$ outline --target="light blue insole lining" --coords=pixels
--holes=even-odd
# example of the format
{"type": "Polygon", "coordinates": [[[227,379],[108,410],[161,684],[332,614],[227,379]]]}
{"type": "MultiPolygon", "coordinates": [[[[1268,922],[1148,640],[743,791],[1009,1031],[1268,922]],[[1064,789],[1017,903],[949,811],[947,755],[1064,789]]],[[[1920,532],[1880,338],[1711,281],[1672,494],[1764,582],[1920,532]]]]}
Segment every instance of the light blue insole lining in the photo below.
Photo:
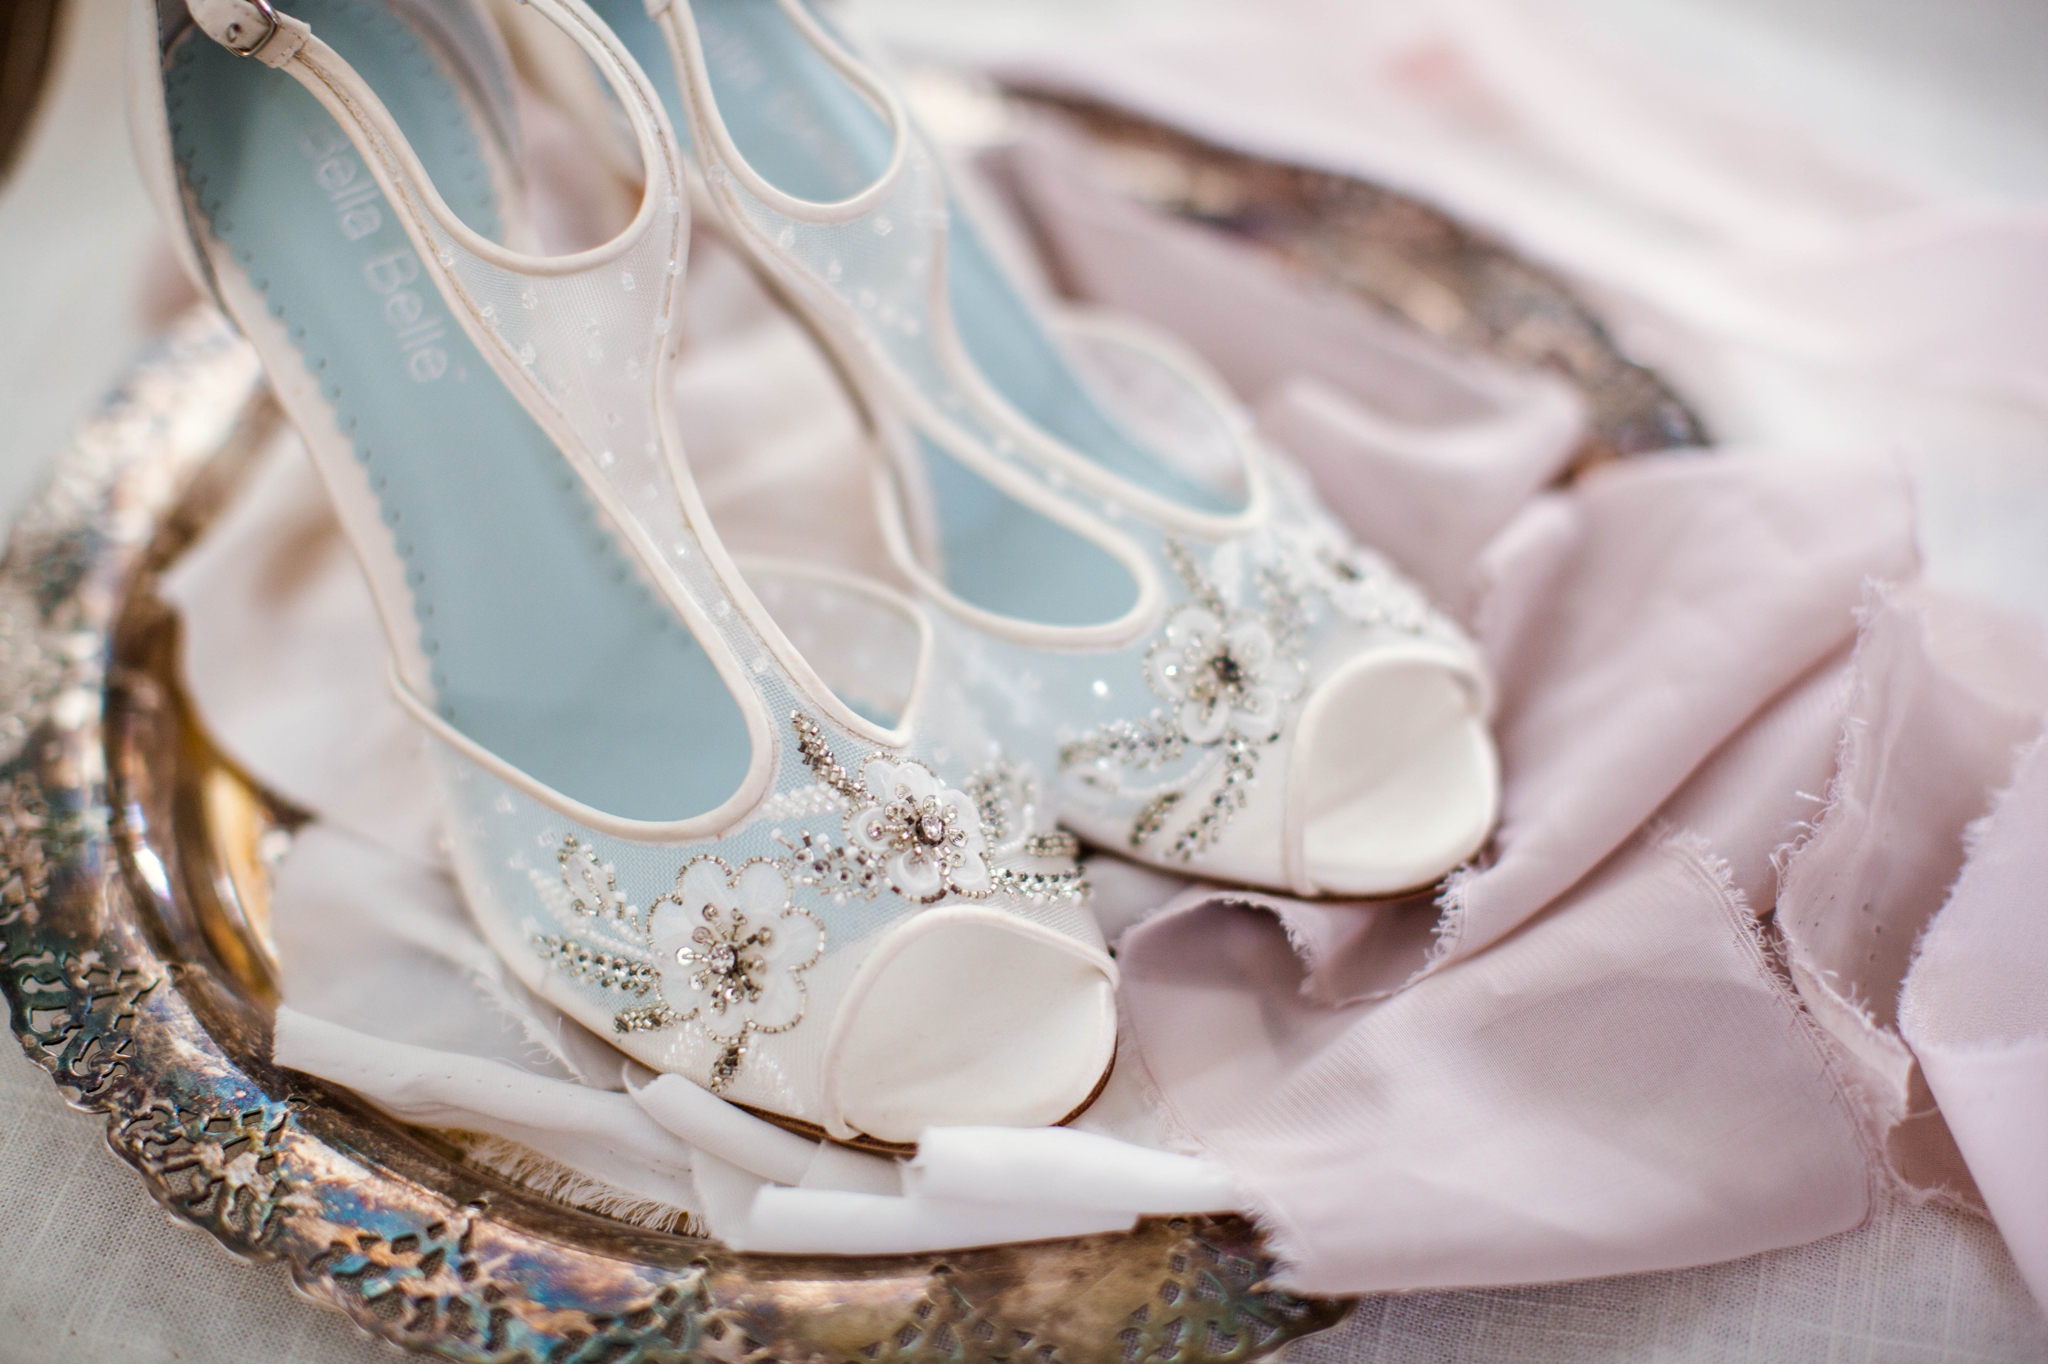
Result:
{"type": "MultiPolygon", "coordinates": [[[[630,568],[566,460],[478,354],[423,271],[397,216],[334,121],[295,80],[189,33],[174,51],[166,78],[172,134],[182,173],[211,228],[287,328],[349,438],[404,565],[440,714],[466,735],[548,786],[613,815],[649,820],[681,819],[717,807],[741,785],[751,753],[742,713],[698,642],[630,568]]],[[[449,204],[474,230],[496,238],[501,221],[472,116],[421,39],[374,0],[295,0],[291,10],[350,62],[386,103],[449,204]]]]}
{"type": "MultiPolygon", "coordinates": [[[[1168,464],[1107,413],[1074,372],[973,227],[972,219],[957,201],[950,203],[948,283],[955,324],[975,364],[1010,404],[1052,434],[1120,476],[1200,511],[1236,511],[1242,504],[1168,464]]],[[[744,101],[763,127],[734,138],[763,176],[801,198],[847,198],[883,173],[891,148],[891,136],[880,114],[792,27],[772,0],[695,0],[700,25],[715,26],[781,81],[768,97],[744,101]],[[801,142],[775,135],[776,112],[799,108],[820,125],[838,130],[840,142],[826,165],[801,142]]],[[[710,65],[722,112],[727,106],[720,63],[710,65]]],[[[799,117],[782,111],[780,121],[795,124],[799,117]]]]}
{"type": "MultiPolygon", "coordinates": [[[[880,113],[793,27],[774,0],[690,0],[704,40],[714,94],[742,155],[765,178],[791,195],[821,203],[853,196],[884,173],[894,140],[880,113]]],[[[970,216],[954,201],[948,235],[948,282],[955,323],[975,364],[1008,402],[1043,428],[1120,476],[1202,511],[1236,511],[1238,504],[1163,461],[1108,414],[1071,368],[974,230],[970,216]]]]}

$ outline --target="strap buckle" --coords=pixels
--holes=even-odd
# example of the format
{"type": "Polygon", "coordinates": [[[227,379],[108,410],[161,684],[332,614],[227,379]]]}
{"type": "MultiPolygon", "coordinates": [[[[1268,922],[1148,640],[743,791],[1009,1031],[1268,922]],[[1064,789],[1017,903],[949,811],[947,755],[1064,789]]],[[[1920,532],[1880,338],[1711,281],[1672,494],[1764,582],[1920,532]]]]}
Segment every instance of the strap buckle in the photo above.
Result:
{"type": "Polygon", "coordinates": [[[242,18],[231,20],[222,31],[219,41],[231,52],[240,57],[251,57],[261,50],[276,34],[280,26],[278,14],[270,0],[240,0],[240,3],[254,9],[267,25],[261,35],[246,43],[241,41],[242,18]]]}

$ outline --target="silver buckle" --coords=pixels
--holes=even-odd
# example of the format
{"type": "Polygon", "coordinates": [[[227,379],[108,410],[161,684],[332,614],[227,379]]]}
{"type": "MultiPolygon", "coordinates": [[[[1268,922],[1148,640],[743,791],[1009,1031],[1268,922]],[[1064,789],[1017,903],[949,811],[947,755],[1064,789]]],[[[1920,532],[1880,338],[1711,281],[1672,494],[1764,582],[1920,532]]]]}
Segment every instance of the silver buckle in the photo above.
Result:
{"type": "Polygon", "coordinates": [[[240,26],[239,22],[229,25],[224,36],[223,45],[236,55],[250,58],[263,48],[278,31],[279,21],[277,13],[269,0],[241,0],[260,12],[267,25],[262,35],[255,41],[245,46],[237,46],[233,40],[240,26]]]}

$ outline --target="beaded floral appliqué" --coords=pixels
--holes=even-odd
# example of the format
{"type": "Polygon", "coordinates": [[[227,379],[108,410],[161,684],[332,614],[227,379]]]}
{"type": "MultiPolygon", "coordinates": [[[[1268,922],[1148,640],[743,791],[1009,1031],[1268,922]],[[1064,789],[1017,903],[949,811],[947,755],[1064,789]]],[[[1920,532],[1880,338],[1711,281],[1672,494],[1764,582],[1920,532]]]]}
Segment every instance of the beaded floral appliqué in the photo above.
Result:
{"type": "Polygon", "coordinates": [[[919,903],[932,903],[951,895],[983,899],[997,888],[981,801],[944,783],[926,766],[913,760],[869,757],[855,779],[835,757],[815,721],[800,713],[791,716],[802,758],[815,774],[847,802],[844,827],[847,849],[824,848],[814,836],[806,835],[801,853],[823,883],[868,886],[879,876],[895,894],[919,903]]]}
{"type": "Polygon", "coordinates": [[[864,765],[861,778],[868,800],[854,803],[846,818],[847,839],[882,864],[892,889],[907,899],[929,904],[951,893],[971,898],[987,897],[994,889],[983,826],[977,803],[964,792],[944,785],[927,767],[913,761],[895,762],[875,757],[864,765]]]}
{"type": "Polygon", "coordinates": [[[710,1087],[719,1092],[738,1074],[751,1034],[784,1032],[802,1021],[807,997],[802,974],[823,954],[826,930],[816,917],[793,902],[790,872],[779,860],[755,859],[734,871],[715,855],[695,858],[678,871],[675,886],[643,912],[619,892],[613,870],[571,834],[557,851],[570,911],[609,931],[616,940],[595,946],[575,938],[543,934],[534,939],[540,956],[566,974],[648,1002],[619,1010],[612,1021],[616,1032],[646,1032],[685,1024],[697,1027],[721,1050],[711,1066],[710,1087]]]}
{"type": "Polygon", "coordinates": [[[1148,652],[1145,670],[1155,693],[1176,706],[1173,718],[1186,742],[1199,746],[1216,744],[1232,733],[1256,742],[1272,738],[1281,727],[1285,704],[1300,692],[1304,673],[1299,662],[1280,653],[1272,630],[1263,622],[1244,614],[1229,619],[1206,607],[1188,606],[1176,613],[1148,652]]]}
{"type": "Polygon", "coordinates": [[[972,774],[963,791],[946,785],[921,762],[870,757],[856,780],[836,758],[815,721],[799,712],[791,717],[802,758],[824,784],[847,803],[846,846],[835,846],[808,831],[788,845],[797,864],[799,881],[833,894],[873,896],[884,887],[918,903],[934,903],[950,894],[976,899],[1000,892],[1040,903],[1085,901],[1091,888],[1077,868],[1053,871],[1003,865],[1013,860],[1072,860],[1079,848],[1069,835],[1031,833],[1028,826],[1039,799],[1039,781],[1034,773],[1000,758],[972,774]]]}
{"type": "Polygon", "coordinates": [[[613,868],[572,834],[557,849],[561,888],[551,894],[560,914],[591,925],[586,937],[536,933],[532,941],[541,958],[563,974],[639,1000],[615,1012],[612,1027],[623,1034],[693,1026],[718,1047],[708,1086],[720,1092],[739,1074],[752,1036],[789,1031],[803,1020],[806,1004],[804,974],[825,951],[826,928],[793,898],[798,885],[841,902],[892,893],[917,904],[1006,893],[1043,903],[1084,898],[1089,888],[1077,870],[1020,869],[997,863],[1011,859],[1072,861],[1072,839],[1029,833],[1031,812],[1037,801],[1037,778],[1000,760],[973,775],[964,791],[947,785],[923,763],[872,755],[855,776],[838,761],[817,722],[799,712],[791,716],[800,757],[818,778],[819,810],[842,809],[844,844],[812,828],[777,836],[786,854],[752,859],[733,869],[715,855],[698,856],[678,870],[674,887],[642,910],[621,891],[613,868]]]}
{"type": "MultiPolygon", "coordinates": [[[[774,1034],[794,1028],[804,1017],[807,997],[803,974],[821,956],[826,938],[824,926],[808,911],[794,904],[789,872],[775,860],[755,859],[734,871],[716,856],[702,856],[688,863],[678,875],[675,889],[655,901],[648,915],[648,939],[660,976],[661,1009],[667,1017],[648,1026],[691,1023],[722,1048],[711,1069],[710,1088],[719,1093],[737,1075],[751,1034],[774,1034]]],[[[614,1023],[622,1031],[636,1029],[624,1013],[614,1023]]]]}
{"type": "Polygon", "coordinates": [[[1321,597],[1351,625],[1419,633],[1439,623],[1419,593],[1378,557],[1308,528],[1258,549],[1244,596],[1256,595],[1256,606],[1233,606],[1184,545],[1170,538],[1162,546],[1190,596],[1171,616],[1145,655],[1148,686],[1166,706],[1146,718],[1112,720],[1062,747],[1059,760],[1066,778],[1098,792],[1140,800],[1127,831],[1128,847],[1137,852],[1173,827],[1170,855],[1184,863],[1213,846],[1249,799],[1264,750],[1281,736],[1291,703],[1303,694],[1308,680],[1301,647],[1309,628],[1304,596],[1321,597]],[[1190,818],[1187,808],[1195,792],[1208,792],[1190,818]],[[1155,782],[1142,779],[1152,773],[1168,774],[1155,782]]]}
{"type": "Polygon", "coordinates": [[[1208,787],[1209,794],[1200,811],[1174,831],[1171,854],[1184,862],[1211,847],[1248,799],[1262,749],[1281,735],[1289,702],[1302,692],[1306,670],[1299,656],[1302,608],[1287,576],[1271,571],[1259,575],[1259,609],[1234,609],[1184,546],[1169,538],[1164,548],[1188,590],[1191,599],[1172,615],[1146,655],[1145,674],[1154,693],[1169,707],[1143,720],[1115,720],[1062,747],[1060,763],[1071,778],[1109,793],[1144,797],[1127,833],[1129,847],[1138,851],[1173,823],[1189,793],[1208,787]],[[1179,775],[1151,786],[1128,781],[1129,775],[1173,767],[1192,754],[1200,759],[1179,775]]]}

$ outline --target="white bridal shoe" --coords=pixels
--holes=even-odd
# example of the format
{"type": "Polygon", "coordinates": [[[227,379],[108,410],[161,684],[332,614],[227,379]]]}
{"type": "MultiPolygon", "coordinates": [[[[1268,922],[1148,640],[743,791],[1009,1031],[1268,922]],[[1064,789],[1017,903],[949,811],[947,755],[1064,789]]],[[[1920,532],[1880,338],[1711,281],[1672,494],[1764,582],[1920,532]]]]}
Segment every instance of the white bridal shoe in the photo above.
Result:
{"type": "Polygon", "coordinates": [[[1298,477],[1258,448],[1239,412],[1197,365],[1124,326],[1049,323],[993,258],[891,86],[798,0],[628,0],[597,0],[598,9],[650,71],[672,59],[675,83],[662,79],[722,229],[827,347],[890,455],[881,493],[884,527],[900,567],[945,618],[990,722],[1013,743],[1035,733],[1057,741],[1059,819],[1096,844],[1177,869],[1306,894],[1387,895],[1428,885],[1477,851],[1492,831],[1499,795],[1488,677],[1471,642],[1381,559],[1351,544],[1298,477]]]}
{"type": "Polygon", "coordinates": [[[680,156],[655,92],[581,0],[532,0],[579,46],[614,91],[644,167],[646,191],[631,225],[603,247],[557,258],[537,255],[519,218],[506,88],[489,27],[461,3],[367,0],[192,0],[140,0],[135,23],[135,117],[143,161],[193,267],[256,346],[327,483],[387,625],[397,695],[430,734],[459,879],[487,939],[531,987],[647,1065],[680,1075],[796,1129],[858,1143],[910,1143],[926,1125],[1057,1123],[1088,1103],[1114,1056],[1114,968],[1086,906],[1069,836],[1053,834],[1039,774],[1049,760],[983,729],[939,666],[920,610],[888,591],[838,575],[765,564],[744,579],[710,528],[665,410],[687,228],[680,156]]]}

